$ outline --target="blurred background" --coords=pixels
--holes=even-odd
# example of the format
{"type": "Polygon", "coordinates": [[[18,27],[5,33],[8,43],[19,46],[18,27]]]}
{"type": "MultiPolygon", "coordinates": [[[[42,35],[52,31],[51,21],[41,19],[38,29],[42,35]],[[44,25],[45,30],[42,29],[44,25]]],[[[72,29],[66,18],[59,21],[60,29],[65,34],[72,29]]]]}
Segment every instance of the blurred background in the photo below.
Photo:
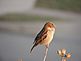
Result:
{"type": "Polygon", "coordinates": [[[68,52],[72,52],[72,57],[67,61],[81,61],[81,0],[0,0],[0,61],[43,61],[44,53],[45,51],[44,46],[37,46],[33,51],[31,55],[30,54],[30,49],[32,46],[34,39],[39,31],[41,30],[44,24],[48,21],[54,22],[56,25],[56,32],[52,43],[51,44],[48,52],[47,61],[60,61],[60,58],[56,53],[57,50],[60,49],[64,48],[68,50],[68,52]]]}

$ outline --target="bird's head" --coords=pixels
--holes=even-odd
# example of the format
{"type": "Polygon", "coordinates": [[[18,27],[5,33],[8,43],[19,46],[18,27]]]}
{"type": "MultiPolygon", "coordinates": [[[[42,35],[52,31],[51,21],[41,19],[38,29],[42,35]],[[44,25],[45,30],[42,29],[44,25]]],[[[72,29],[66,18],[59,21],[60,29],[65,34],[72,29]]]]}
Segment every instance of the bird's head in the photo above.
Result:
{"type": "Polygon", "coordinates": [[[55,24],[54,24],[51,22],[45,22],[47,23],[43,26],[48,30],[55,30],[56,28],[55,24]]]}

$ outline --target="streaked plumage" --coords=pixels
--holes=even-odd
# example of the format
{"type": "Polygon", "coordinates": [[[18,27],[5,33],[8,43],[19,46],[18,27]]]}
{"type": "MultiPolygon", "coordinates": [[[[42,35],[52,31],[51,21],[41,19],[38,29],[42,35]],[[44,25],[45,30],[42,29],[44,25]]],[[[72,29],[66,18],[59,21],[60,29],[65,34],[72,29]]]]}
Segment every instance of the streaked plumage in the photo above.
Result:
{"type": "Polygon", "coordinates": [[[49,47],[49,45],[53,38],[53,36],[55,32],[55,28],[56,28],[54,24],[51,22],[46,22],[46,23],[42,29],[37,35],[33,43],[34,44],[32,48],[31,49],[30,54],[32,52],[33,48],[40,44],[41,45],[46,45],[44,46],[49,47]]]}

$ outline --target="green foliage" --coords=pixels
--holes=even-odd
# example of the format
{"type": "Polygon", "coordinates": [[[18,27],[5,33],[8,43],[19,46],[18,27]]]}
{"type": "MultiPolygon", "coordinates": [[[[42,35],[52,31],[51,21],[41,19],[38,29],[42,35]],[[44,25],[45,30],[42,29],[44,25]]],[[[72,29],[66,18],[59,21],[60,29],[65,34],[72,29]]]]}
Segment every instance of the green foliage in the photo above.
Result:
{"type": "Polygon", "coordinates": [[[37,0],[36,7],[41,7],[53,9],[58,9],[63,10],[76,11],[76,12],[81,11],[81,0],[37,0]]]}
{"type": "Polygon", "coordinates": [[[32,21],[45,20],[55,20],[56,18],[48,16],[40,16],[36,15],[24,14],[19,14],[15,13],[13,14],[12,12],[11,14],[7,14],[2,16],[0,16],[0,21],[32,21]]]}

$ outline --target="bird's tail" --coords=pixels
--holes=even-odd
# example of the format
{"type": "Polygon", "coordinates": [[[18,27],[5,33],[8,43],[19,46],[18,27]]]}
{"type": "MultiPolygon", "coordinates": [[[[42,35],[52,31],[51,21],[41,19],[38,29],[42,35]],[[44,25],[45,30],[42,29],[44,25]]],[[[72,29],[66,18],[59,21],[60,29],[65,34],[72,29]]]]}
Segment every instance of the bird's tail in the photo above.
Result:
{"type": "Polygon", "coordinates": [[[36,45],[37,46],[38,45],[34,44],[30,51],[30,54],[36,45]]]}

